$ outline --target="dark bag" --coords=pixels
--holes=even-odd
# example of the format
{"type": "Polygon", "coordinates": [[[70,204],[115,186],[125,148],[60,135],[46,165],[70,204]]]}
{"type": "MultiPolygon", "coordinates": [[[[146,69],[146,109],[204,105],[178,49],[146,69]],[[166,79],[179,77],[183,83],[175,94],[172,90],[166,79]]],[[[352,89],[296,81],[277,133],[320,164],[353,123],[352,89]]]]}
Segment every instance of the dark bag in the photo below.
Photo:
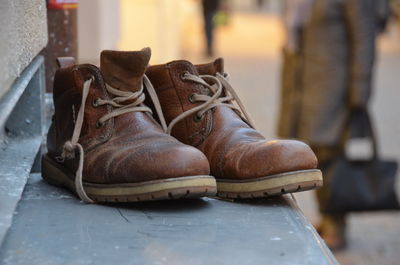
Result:
{"type": "Polygon", "coordinates": [[[365,109],[365,114],[368,131],[368,139],[372,141],[373,153],[372,158],[367,160],[351,160],[346,157],[345,148],[349,138],[351,122],[350,118],[342,138],[342,142],[339,155],[337,159],[329,164],[325,172],[328,182],[328,195],[325,207],[326,212],[333,213],[342,213],[360,211],[392,210],[400,208],[399,202],[395,193],[395,186],[397,166],[397,162],[393,161],[384,161],[379,158],[377,142],[370,117],[365,109]]]}

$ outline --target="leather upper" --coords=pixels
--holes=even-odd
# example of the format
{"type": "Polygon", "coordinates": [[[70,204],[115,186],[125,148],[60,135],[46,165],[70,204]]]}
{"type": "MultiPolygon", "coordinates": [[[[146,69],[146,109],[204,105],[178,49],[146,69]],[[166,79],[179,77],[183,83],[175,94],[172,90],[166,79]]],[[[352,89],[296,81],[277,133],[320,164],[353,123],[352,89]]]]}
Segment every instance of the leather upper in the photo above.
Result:
{"type": "MultiPolygon", "coordinates": [[[[177,124],[172,131],[172,135],[179,140],[197,147],[205,154],[209,161],[212,175],[217,178],[234,179],[248,179],[267,176],[280,173],[298,170],[313,169],[317,167],[317,160],[312,150],[304,143],[292,140],[281,140],[267,141],[261,134],[251,127],[232,109],[222,106],[217,106],[211,110],[198,122],[194,121],[193,117],[189,117],[177,124]]],[[[157,92],[167,123],[183,112],[201,103],[191,103],[189,98],[192,93],[198,93],[207,95],[209,91],[202,86],[191,81],[184,81],[179,78],[186,70],[191,74],[214,75],[218,72],[223,74],[223,59],[218,59],[212,63],[195,66],[186,61],[176,61],[163,65],[150,66],[146,72],[157,92]]]]}
{"type": "MultiPolygon", "coordinates": [[[[201,104],[202,103],[191,103],[188,98],[194,93],[203,94],[207,94],[208,90],[201,85],[183,80],[182,76],[186,71],[192,74],[198,74],[196,68],[190,63],[186,61],[173,61],[173,62],[160,66],[149,67],[146,72],[147,77],[148,76],[157,92],[164,115],[167,123],[170,123],[172,119],[179,115],[181,113],[201,104]]],[[[186,118],[175,126],[172,132],[172,135],[185,144],[196,146],[200,145],[210,133],[212,128],[213,116],[211,111],[204,115],[202,120],[198,121],[190,117],[186,118]]]]}
{"type": "MultiPolygon", "coordinates": [[[[71,138],[74,127],[74,120],[79,110],[82,97],[82,86],[85,81],[94,76],[87,99],[84,115],[84,120],[79,142],[83,146],[85,153],[83,175],[86,182],[113,184],[117,183],[138,182],[177,177],[200,175],[209,175],[209,166],[206,157],[198,150],[192,147],[181,143],[165,133],[149,113],[141,112],[130,112],[107,120],[103,126],[98,126],[97,121],[106,114],[111,112],[114,107],[107,105],[97,106],[92,104],[98,98],[107,100],[111,98],[105,87],[105,79],[117,89],[137,91],[141,85],[141,80],[149,58],[149,51],[144,50],[123,55],[112,52],[104,52],[101,59],[101,71],[94,65],[75,65],[59,69],[56,74],[54,84],[54,96],[55,112],[48,136],[48,155],[58,162],[61,153],[63,144],[71,138]],[[121,64],[129,64],[125,69],[121,64]],[[126,69],[133,72],[129,75],[126,69]],[[112,67],[119,64],[121,67],[112,67]]],[[[77,167],[77,159],[61,161],[60,163],[73,173],[77,167]]]]}

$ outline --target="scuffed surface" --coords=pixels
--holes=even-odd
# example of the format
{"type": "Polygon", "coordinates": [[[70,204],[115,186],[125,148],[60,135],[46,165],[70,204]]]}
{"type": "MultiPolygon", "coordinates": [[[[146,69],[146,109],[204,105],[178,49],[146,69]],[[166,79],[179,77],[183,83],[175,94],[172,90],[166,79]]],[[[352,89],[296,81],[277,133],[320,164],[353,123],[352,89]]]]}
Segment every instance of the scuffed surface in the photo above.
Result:
{"type": "Polygon", "coordinates": [[[10,87],[13,81],[19,76],[22,71],[41,50],[47,42],[46,1],[40,0],[2,0],[0,8],[0,69],[2,69],[2,73],[0,76],[0,99],[10,87]]]}

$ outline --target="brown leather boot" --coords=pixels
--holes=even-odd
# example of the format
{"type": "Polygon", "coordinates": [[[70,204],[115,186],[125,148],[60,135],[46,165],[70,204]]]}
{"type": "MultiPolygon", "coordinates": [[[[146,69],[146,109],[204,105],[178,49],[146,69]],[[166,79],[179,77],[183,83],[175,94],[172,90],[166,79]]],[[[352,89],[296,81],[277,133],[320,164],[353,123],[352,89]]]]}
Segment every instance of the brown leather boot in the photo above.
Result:
{"type": "Polygon", "coordinates": [[[164,132],[162,128],[153,118],[151,109],[143,104],[145,97],[142,89],[148,89],[156,104],[158,103],[154,91],[144,73],[150,57],[151,50],[147,48],[137,52],[102,51],[101,56],[101,70],[90,64],[75,65],[72,58],[60,58],[59,63],[61,68],[56,73],[54,83],[54,96],[55,112],[48,136],[48,153],[42,158],[42,175],[49,183],[65,187],[77,193],[81,199],[87,202],[115,202],[142,201],[191,197],[211,196],[216,194],[215,179],[209,175],[209,164],[206,157],[196,148],[183,144],[164,132]]]}
{"type": "Polygon", "coordinates": [[[222,59],[218,59],[212,63],[195,66],[186,61],[174,61],[164,65],[157,65],[149,67],[146,73],[156,90],[168,127],[168,132],[182,142],[196,147],[204,153],[210,163],[211,173],[217,180],[218,195],[222,197],[235,198],[242,198],[263,197],[312,189],[322,186],[322,176],[320,170],[316,169],[318,160],[308,145],[298,141],[288,140],[281,140],[267,141],[261,134],[256,131],[241,102],[227,80],[227,76],[224,72],[222,59]],[[233,105],[235,101],[239,106],[233,105]]]}

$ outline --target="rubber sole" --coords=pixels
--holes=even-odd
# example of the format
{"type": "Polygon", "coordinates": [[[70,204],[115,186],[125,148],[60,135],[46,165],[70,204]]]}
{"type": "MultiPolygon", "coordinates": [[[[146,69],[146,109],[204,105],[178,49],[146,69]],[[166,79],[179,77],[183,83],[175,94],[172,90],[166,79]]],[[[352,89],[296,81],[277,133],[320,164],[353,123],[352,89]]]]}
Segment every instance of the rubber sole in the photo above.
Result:
{"type": "MultiPolygon", "coordinates": [[[[84,189],[88,196],[93,200],[97,202],[132,202],[143,201],[166,200],[188,198],[197,198],[207,196],[215,196],[217,191],[214,177],[206,175],[200,175],[198,176],[192,176],[172,178],[135,183],[109,184],[99,184],[83,182],[84,189]]],[[[42,176],[49,184],[61,187],[66,188],[76,194],[74,181],[75,175],[70,172],[45,154],[42,158],[42,176]]]]}
{"type": "Polygon", "coordinates": [[[322,187],[323,183],[321,170],[315,169],[308,170],[296,171],[278,174],[250,180],[241,180],[217,179],[217,189],[218,191],[217,196],[224,198],[252,198],[267,197],[314,189],[322,187]]]}

